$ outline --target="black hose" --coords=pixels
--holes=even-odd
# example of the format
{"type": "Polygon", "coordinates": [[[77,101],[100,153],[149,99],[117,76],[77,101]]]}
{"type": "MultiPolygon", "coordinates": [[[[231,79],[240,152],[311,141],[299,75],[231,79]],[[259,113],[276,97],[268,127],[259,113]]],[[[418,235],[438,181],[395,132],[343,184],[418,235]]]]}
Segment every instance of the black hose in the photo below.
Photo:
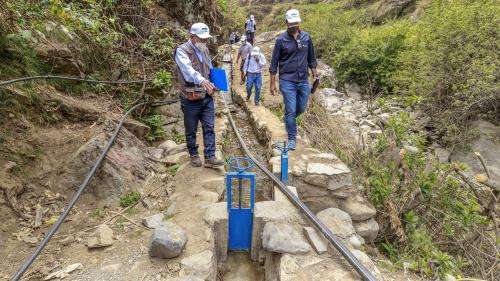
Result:
{"type": "Polygon", "coordinates": [[[109,84],[134,84],[149,83],[153,81],[152,79],[136,80],[120,80],[116,81],[106,80],[102,80],[88,79],[76,77],[67,76],[53,75],[40,75],[36,76],[33,76],[17,78],[5,81],[0,81],[0,87],[9,85],[14,83],[28,81],[32,80],[49,79],[69,80],[74,81],[94,83],[109,84]]]}
{"type": "Polygon", "coordinates": [[[139,107],[145,105],[157,106],[170,104],[180,101],[177,99],[175,100],[169,100],[157,102],[144,102],[135,105],[126,112],[120,121],[110,139],[104,148],[88,174],[86,176],[83,182],[73,196],[58,219],[32,254],[23,264],[13,277],[12,276],[11,281],[18,281],[39,255],[52,237],[57,231],[81,195],[92,179],[99,168],[114,142],[127,116],[133,111],[139,107]]]}

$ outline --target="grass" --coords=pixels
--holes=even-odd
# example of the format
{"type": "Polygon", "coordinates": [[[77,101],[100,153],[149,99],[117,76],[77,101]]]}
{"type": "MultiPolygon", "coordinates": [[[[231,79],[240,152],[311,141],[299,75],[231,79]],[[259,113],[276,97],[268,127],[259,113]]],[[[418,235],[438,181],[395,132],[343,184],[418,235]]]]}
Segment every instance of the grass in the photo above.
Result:
{"type": "Polygon", "coordinates": [[[138,202],[141,196],[141,194],[140,193],[136,191],[133,191],[119,198],[119,205],[124,208],[128,207],[138,202]]]}
{"type": "Polygon", "coordinates": [[[105,210],[101,208],[97,208],[93,210],[90,214],[90,218],[93,218],[91,219],[96,220],[104,217],[105,215],[105,210]]]}

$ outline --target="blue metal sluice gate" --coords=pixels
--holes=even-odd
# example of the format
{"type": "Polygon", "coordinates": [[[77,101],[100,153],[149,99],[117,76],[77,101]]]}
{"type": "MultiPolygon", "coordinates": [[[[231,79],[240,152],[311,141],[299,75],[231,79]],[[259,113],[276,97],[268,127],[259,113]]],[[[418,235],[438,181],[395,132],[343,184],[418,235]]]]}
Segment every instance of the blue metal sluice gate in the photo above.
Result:
{"type": "Polygon", "coordinates": [[[229,217],[228,222],[228,232],[229,236],[228,243],[229,250],[245,251],[250,249],[252,236],[254,207],[255,199],[255,183],[256,174],[252,172],[247,171],[256,165],[248,157],[232,157],[229,161],[230,171],[226,173],[227,208],[229,217]]]}

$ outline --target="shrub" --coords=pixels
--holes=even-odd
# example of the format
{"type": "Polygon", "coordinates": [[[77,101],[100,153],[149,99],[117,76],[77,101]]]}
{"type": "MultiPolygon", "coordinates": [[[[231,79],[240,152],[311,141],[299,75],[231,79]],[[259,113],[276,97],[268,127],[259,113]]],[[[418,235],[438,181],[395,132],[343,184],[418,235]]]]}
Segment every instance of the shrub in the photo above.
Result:
{"type": "Polygon", "coordinates": [[[337,71],[339,82],[347,82],[352,81],[362,85],[365,93],[374,95],[382,93],[387,94],[392,92],[391,76],[396,71],[398,64],[397,59],[403,45],[408,22],[404,21],[397,21],[387,25],[372,27],[366,29],[353,31],[352,37],[339,51],[334,53],[332,60],[334,67],[337,71]]]}
{"type": "Polygon", "coordinates": [[[397,91],[409,97],[416,96],[422,96],[421,104],[423,108],[430,116],[437,132],[442,135],[444,143],[452,145],[464,142],[470,134],[466,129],[469,121],[481,115],[492,118],[497,118],[496,114],[500,100],[498,93],[498,77],[500,61],[498,55],[498,30],[500,9],[497,1],[489,0],[473,1],[467,0],[444,0],[434,2],[419,21],[414,25],[410,27],[405,42],[405,51],[399,53],[398,59],[400,66],[397,71],[393,72],[391,80],[397,91]]]}
{"type": "Polygon", "coordinates": [[[164,121],[162,115],[154,114],[153,114],[146,117],[142,118],[142,122],[146,124],[150,129],[150,130],[146,136],[146,139],[151,142],[159,139],[164,137],[166,134],[165,130],[163,127],[164,121]]]}

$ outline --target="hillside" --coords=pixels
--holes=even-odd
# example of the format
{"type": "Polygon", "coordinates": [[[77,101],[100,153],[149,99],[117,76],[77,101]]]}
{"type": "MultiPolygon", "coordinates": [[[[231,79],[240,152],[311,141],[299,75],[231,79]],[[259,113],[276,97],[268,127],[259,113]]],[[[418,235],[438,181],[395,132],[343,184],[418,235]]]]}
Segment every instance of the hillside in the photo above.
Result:
{"type": "MultiPolygon", "coordinates": [[[[257,26],[257,44],[270,62],[275,38],[285,29],[284,14],[290,8],[301,10],[301,29],[311,33],[319,60],[320,88],[310,99],[306,113],[298,118],[300,148],[290,154],[290,185],[299,199],[330,228],[380,280],[499,280],[500,243],[500,116],[498,31],[500,4],[492,0],[311,0],[303,1],[225,0],[210,1],[130,0],[28,1],[0,0],[0,82],[22,77],[45,75],[69,76],[74,80],[46,78],[0,86],[0,233],[0,280],[8,280],[48,233],[106,145],[124,113],[135,106],[100,168],[60,229],[22,280],[41,280],[58,270],[76,267],[60,276],[73,280],[335,280],[360,280],[358,275],[331,245],[323,255],[313,249],[305,255],[295,253],[299,241],[313,245],[306,229],[310,224],[267,177],[256,168],[259,208],[254,219],[254,248],[250,254],[227,252],[227,217],[224,172],[231,169],[228,159],[244,154],[227,118],[233,113],[245,139],[263,162],[276,173],[278,158],[272,142],[285,138],[283,98],[269,94],[269,72],[265,69],[261,108],[244,101],[245,88],[239,84],[239,73],[235,72],[230,98],[221,93],[216,96],[216,121],[217,155],[227,161],[225,168],[214,171],[191,167],[186,149],[183,116],[174,82],[173,49],[189,38],[188,27],[199,20],[207,23],[214,37],[209,46],[214,65],[232,69],[239,44],[228,46],[228,34],[234,31],[244,34],[243,25],[249,15],[255,15],[257,26]],[[150,245],[158,221],[181,228],[187,241],[174,258],[162,259],[151,256],[150,245]],[[264,227],[272,224],[289,252],[263,247],[264,227]],[[337,191],[329,187],[339,168],[348,180],[337,191]],[[167,105],[137,104],[158,101],[173,101],[167,105]],[[309,166],[321,167],[311,173],[309,166]]],[[[200,127],[197,141],[202,140],[200,127]]]]}

